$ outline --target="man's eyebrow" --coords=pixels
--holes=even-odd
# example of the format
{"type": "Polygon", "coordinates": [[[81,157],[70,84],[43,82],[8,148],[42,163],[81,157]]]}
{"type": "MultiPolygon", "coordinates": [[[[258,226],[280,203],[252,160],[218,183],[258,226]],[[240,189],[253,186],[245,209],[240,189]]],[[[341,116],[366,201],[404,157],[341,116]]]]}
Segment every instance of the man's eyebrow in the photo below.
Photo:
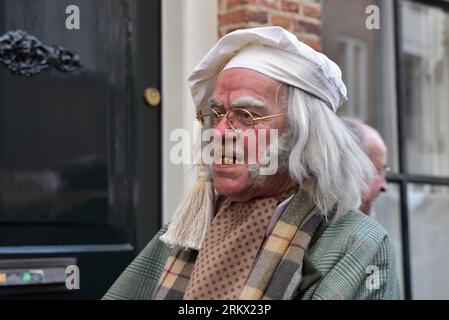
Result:
{"type": "Polygon", "coordinates": [[[265,107],[265,103],[251,96],[245,96],[236,99],[231,102],[231,106],[236,107],[265,107]]]}
{"type": "Polygon", "coordinates": [[[212,97],[208,99],[208,105],[211,107],[222,107],[224,105],[222,101],[215,97],[212,97]]]}

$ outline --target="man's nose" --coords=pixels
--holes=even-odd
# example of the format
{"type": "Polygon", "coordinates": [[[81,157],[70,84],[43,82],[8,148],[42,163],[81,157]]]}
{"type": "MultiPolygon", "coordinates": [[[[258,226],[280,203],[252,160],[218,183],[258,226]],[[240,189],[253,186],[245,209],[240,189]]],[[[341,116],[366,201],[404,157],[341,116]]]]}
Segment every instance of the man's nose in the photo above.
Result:
{"type": "Polygon", "coordinates": [[[218,130],[219,133],[223,136],[225,135],[225,131],[231,129],[228,124],[227,119],[226,117],[221,117],[218,121],[214,126],[214,129],[218,130]]]}
{"type": "Polygon", "coordinates": [[[388,190],[388,181],[387,183],[386,178],[382,177],[381,178],[382,180],[380,186],[380,191],[383,192],[387,192],[388,190]]]}

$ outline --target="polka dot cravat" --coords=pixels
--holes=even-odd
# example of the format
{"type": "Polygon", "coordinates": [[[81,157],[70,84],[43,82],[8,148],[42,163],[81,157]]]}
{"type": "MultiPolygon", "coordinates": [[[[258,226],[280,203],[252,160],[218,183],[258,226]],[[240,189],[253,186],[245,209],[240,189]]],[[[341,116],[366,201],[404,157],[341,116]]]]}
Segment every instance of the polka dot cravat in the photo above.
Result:
{"type": "Polygon", "coordinates": [[[233,202],[229,198],[224,201],[216,215],[208,231],[202,248],[199,252],[191,277],[184,296],[184,300],[211,300],[215,299],[224,300],[229,299],[236,300],[242,291],[251,269],[264,241],[266,230],[270,222],[275,207],[281,202],[293,194],[296,189],[292,189],[281,196],[268,198],[254,199],[247,202],[233,202]]]}

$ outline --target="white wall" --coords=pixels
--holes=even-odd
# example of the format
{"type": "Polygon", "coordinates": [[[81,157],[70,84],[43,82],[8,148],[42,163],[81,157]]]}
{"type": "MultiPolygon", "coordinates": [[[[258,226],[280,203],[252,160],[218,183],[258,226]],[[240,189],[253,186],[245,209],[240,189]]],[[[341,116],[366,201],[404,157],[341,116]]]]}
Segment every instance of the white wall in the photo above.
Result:
{"type": "Polygon", "coordinates": [[[184,128],[192,132],[192,125],[195,115],[194,106],[187,85],[187,78],[196,65],[214,44],[218,39],[218,9],[216,0],[162,0],[162,89],[163,105],[162,119],[163,166],[163,224],[168,221],[185,192],[192,185],[197,171],[188,166],[173,165],[170,160],[170,148],[174,145],[170,141],[170,134],[174,129],[184,128]]]}

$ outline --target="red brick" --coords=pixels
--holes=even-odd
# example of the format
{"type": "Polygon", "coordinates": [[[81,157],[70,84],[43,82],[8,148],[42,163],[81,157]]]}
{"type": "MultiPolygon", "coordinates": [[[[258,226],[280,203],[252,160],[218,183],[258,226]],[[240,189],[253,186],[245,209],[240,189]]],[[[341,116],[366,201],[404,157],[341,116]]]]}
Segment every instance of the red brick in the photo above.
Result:
{"type": "Polygon", "coordinates": [[[290,26],[291,19],[287,17],[280,15],[273,14],[271,17],[272,25],[283,27],[283,28],[288,29],[290,26]]]}
{"type": "Polygon", "coordinates": [[[303,12],[304,16],[316,18],[320,19],[321,17],[321,10],[320,6],[311,5],[305,4],[303,4],[302,7],[303,12]]]}
{"type": "Polygon", "coordinates": [[[296,34],[313,48],[317,50],[322,50],[322,45],[319,39],[321,32],[321,22],[322,16],[320,2],[322,0],[210,0],[213,1],[218,1],[219,9],[219,23],[218,30],[220,37],[234,30],[258,26],[276,25],[291,31],[296,34]]]}
{"type": "Polygon", "coordinates": [[[218,10],[219,12],[223,12],[225,11],[227,6],[227,1],[229,0],[218,0],[218,10]]]}
{"type": "Polygon", "coordinates": [[[228,11],[229,10],[236,8],[236,7],[246,5],[252,1],[250,0],[228,0],[227,7],[228,11]]]}
{"type": "Polygon", "coordinates": [[[234,12],[223,14],[219,16],[219,22],[220,26],[223,26],[231,24],[235,24],[243,22],[255,22],[259,23],[264,24],[268,22],[268,13],[264,12],[255,11],[243,9],[234,12]]]}
{"type": "Polygon", "coordinates": [[[256,3],[255,3],[257,6],[264,7],[272,9],[274,9],[278,10],[279,8],[278,4],[279,0],[256,0],[256,3]]]}
{"type": "Polygon", "coordinates": [[[280,0],[228,0],[227,9],[230,10],[240,6],[243,6],[251,4],[256,6],[260,8],[265,8],[278,9],[278,1],[280,0]]]}
{"type": "Polygon", "coordinates": [[[308,38],[304,38],[300,40],[302,41],[314,49],[318,51],[322,51],[322,44],[320,40],[318,39],[308,38]]]}
{"type": "Polygon", "coordinates": [[[245,18],[246,18],[245,22],[255,22],[259,23],[264,24],[268,23],[268,14],[265,12],[258,12],[247,10],[245,18]]]}
{"type": "Polygon", "coordinates": [[[305,33],[309,33],[317,35],[321,35],[321,26],[318,24],[308,22],[300,20],[294,20],[293,23],[293,28],[295,32],[299,32],[301,34],[305,33]]]}
{"type": "Polygon", "coordinates": [[[219,22],[220,26],[227,25],[240,22],[244,20],[245,10],[240,10],[234,12],[222,14],[223,15],[219,15],[219,22]]]}
{"type": "Polygon", "coordinates": [[[296,13],[299,12],[299,4],[295,2],[289,1],[287,1],[283,0],[281,3],[281,8],[283,11],[292,12],[296,13]]]}

